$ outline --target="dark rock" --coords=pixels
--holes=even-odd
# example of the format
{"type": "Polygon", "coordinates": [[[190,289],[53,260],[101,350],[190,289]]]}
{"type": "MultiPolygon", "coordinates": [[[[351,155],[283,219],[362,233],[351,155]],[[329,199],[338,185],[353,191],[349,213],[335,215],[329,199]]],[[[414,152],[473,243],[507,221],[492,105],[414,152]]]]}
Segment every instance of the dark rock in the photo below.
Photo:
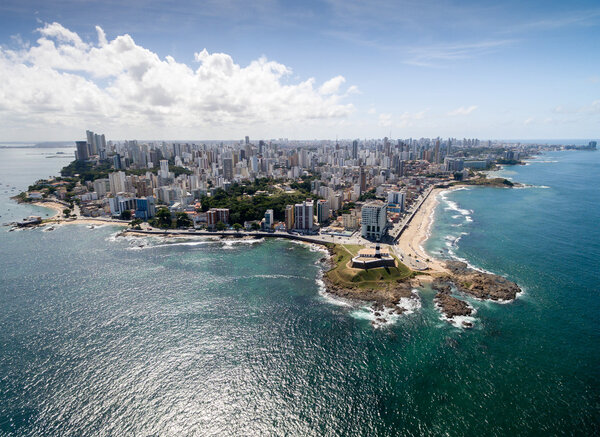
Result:
{"type": "Polygon", "coordinates": [[[442,312],[446,317],[451,318],[458,316],[468,316],[472,314],[473,310],[469,307],[467,303],[452,296],[448,294],[438,292],[434,298],[437,303],[440,307],[442,312]]]}
{"type": "Polygon", "coordinates": [[[449,283],[454,284],[459,291],[481,299],[500,300],[514,300],[516,296],[521,290],[517,284],[503,277],[493,274],[480,272],[470,268],[464,262],[454,261],[447,261],[446,266],[452,273],[453,275],[437,278],[431,286],[439,292],[449,293],[449,283]]]}

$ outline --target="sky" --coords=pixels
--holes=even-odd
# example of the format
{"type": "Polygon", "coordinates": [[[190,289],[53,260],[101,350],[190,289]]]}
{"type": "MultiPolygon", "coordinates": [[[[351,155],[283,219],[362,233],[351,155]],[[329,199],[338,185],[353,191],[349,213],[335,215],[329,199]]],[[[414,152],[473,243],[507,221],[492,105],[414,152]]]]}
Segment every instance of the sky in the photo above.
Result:
{"type": "Polygon", "coordinates": [[[449,137],[491,139],[597,139],[600,135],[600,4],[596,1],[437,1],[328,0],[320,1],[234,0],[178,1],[162,0],[59,0],[47,1],[0,1],[0,141],[57,141],[83,138],[86,128],[104,134],[110,139],[219,139],[262,138],[317,139],[449,137]]]}

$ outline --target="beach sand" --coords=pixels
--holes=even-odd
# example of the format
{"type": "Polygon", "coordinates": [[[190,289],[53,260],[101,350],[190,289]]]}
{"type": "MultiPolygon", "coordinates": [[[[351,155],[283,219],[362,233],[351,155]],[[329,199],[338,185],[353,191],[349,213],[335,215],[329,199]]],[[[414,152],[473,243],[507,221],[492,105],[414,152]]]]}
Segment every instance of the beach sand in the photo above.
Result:
{"type": "Polygon", "coordinates": [[[48,208],[54,210],[54,215],[45,219],[45,224],[72,224],[95,225],[99,226],[102,225],[128,226],[128,222],[121,221],[107,218],[79,217],[75,219],[67,219],[63,218],[63,210],[68,207],[56,202],[32,202],[33,205],[48,208]]]}
{"type": "Polygon", "coordinates": [[[38,206],[50,209],[52,209],[54,213],[50,218],[55,219],[53,218],[58,218],[62,217],[64,209],[69,208],[57,202],[32,202],[32,204],[38,206]]]}
{"type": "Polygon", "coordinates": [[[398,240],[398,245],[404,254],[407,256],[415,257],[426,262],[430,269],[425,272],[434,273],[447,273],[442,261],[432,256],[425,251],[422,246],[429,236],[430,230],[434,219],[433,215],[438,202],[437,197],[443,189],[435,188],[429,195],[413,218],[409,225],[398,240]]]}

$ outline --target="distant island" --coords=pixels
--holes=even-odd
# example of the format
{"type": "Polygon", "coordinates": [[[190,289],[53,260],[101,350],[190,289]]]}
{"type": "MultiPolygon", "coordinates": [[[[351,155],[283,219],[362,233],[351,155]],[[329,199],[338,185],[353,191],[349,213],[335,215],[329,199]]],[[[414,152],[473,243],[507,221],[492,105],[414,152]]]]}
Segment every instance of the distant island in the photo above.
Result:
{"type": "Polygon", "coordinates": [[[74,141],[55,141],[53,142],[42,142],[33,144],[29,143],[12,143],[9,145],[4,145],[0,142],[0,148],[6,149],[7,148],[16,148],[20,149],[29,148],[74,148],[74,141]]]}

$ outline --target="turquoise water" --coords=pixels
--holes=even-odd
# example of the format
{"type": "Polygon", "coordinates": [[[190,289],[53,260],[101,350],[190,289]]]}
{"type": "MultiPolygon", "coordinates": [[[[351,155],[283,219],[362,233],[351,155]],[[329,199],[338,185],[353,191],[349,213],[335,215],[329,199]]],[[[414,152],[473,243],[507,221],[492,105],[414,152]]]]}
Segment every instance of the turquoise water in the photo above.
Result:
{"type": "MultiPolygon", "coordinates": [[[[287,241],[223,242],[116,238],[114,227],[62,226],[48,233],[37,229],[0,234],[0,435],[544,435],[595,435],[599,429],[599,333],[597,322],[600,283],[595,262],[599,256],[598,152],[563,152],[546,154],[530,165],[511,169],[508,176],[535,186],[517,190],[482,188],[449,193],[440,202],[427,249],[464,258],[476,266],[509,276],[527,290],[515,303],[503,305],[474,301],[476,322],[473,330],[461,330],[439,319],[430,290],[421,290],[422,306],[384,329],[372,329],[365,310],[323,297],[318,282],[321,253],[287,241]]],[[[35,177],[55,173],[64,163],[11,149],[0,151],[0,182],[9,181],[21,190],[35,177]]],[[[0,192],[1,215],[27,216],[33,207],[13,204],[0,192]]]]}

